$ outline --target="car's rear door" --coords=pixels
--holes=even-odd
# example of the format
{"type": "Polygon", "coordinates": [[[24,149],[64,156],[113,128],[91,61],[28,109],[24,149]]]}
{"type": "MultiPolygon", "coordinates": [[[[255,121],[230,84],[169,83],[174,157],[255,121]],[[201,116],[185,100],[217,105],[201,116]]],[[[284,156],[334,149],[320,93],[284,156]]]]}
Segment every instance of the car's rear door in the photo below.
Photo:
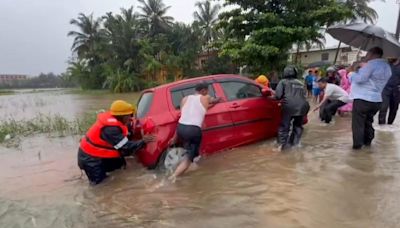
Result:
{"type": "Polygon", "coordinates": [[[276,105],[270,99],[263,96],[261,89],[262,88],[246,79],[232,78],[220,79],[219,82],[225,94],[227,100],[225,103],[231,114],[234,125],[235,137],[236,145],[245,144],[265,138],[273,136],[276,129],[276,123],[274,123],[275,116],[274,113],[276,105]]]}
{"type": "MultiPolygon", "coordinates": [[[[210,153],[228,148],[234,144],[234,138],[233,123],[232,118],[230,112],[223,103],[218,103],[213,107],[208,110],[204,121],[203,128],[203,136],[201,149],[201,153],[210,153]]],[[[181,101],[184,97],[195,93],[195,87],[198,82],[188,83],[190,84],[181,85],[177,86],[170,89],[171,102],[173,107],[173,113],[176,117],[178,119],[180,115],[180,105],[181,101]]],[[[212,80],[206,82],[210,83],[209,92],[210,96],[217,97],[223,96],[222,94],[218,94],[212,80]]]]}

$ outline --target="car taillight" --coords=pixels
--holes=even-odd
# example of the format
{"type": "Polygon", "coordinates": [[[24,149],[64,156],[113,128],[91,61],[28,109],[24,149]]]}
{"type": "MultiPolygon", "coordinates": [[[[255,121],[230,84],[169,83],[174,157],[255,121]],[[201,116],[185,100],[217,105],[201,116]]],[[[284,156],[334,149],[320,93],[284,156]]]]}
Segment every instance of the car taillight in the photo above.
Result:
{"type": "Polygon", "coordinates": [[[145,136],[145,134],[149,134],[153,132],[155,128],[155,124],[153,120],[150,118],[145,118],[145,119],[142,125],[142,132],[145,136]]]}

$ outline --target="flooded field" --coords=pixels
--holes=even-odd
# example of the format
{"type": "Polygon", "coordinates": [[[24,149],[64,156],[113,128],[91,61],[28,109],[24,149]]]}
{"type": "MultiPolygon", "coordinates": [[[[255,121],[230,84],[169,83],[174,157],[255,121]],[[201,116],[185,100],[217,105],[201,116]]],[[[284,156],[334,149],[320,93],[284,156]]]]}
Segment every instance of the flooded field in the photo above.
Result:
{"type": "MultiPolygon", "coordinates": [[[[371,148],[356,152],[351,151],[351,117],[337,118],[334,126],[320,126],[316,114],[310,114],[310,124],[307,125],[302,147],[286,153],[273,152],[274,141],[271,140],[221,153],[204,159],[199,164],[199,169],[184,176],[175,183],[167,182],[163,174],[146,170],[132,159],[128,161],[127,170],[114,172],[108,182],[96,187],[90,187],[86,179],[79,179],[81,173],[76,164],[76,158],[79,136],[51,137],[45,134],[35,134],[22,138],[16,146],[0,145],[0,227],[78,228],[85,227],[200,227],[221,227],[321,228],[351,228],[400,227],[400,196],[400,154],[399,147],[400,125],[378,129],[376,140],[371,148]]],[[[73,119],[86,113],[107,108],[113,99],[125,99],[133,103],[137,98],[137,94],[112,95],[99,93],[79,94],[61,90],[32,93],[22,93],[0,96],[0,120],[12,119],[25,120],[41,114],[50,115],[60,115],[68,119],[73,119]]]]}

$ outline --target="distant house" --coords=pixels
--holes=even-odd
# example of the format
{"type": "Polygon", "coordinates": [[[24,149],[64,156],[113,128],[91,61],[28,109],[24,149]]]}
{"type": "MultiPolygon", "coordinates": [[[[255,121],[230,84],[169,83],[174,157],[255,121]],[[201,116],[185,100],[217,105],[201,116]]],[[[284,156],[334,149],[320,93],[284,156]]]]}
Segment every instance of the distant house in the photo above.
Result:
{"type": "Polygon", "coordinates": [[[219,56],[218,55],[218,51],[214,50],[210,50],[212,51],[204,51],[199,54],[196,60],[195,65],[196,69],[198,70],[202,70],[205,66],[207,62],[207,60],[211,58],[219,56]]]}
{"type": "Polygon", "coordinates": [[[0,85],[10,85],[17,81],[27,80],[27,75],[10,74],[0,74],[0,85]]]}
{"type": "MultiPolygon", "coordinates": [[[[334,62],[337,50],[337,46],[332,46],[334,47],[329,47],[322,49],[315,47],[308,50],[300,50],[298,53],[297,50],[291,50],[289,57],[289,62],[296,63],[297,59],[297,63],[306,66],[309,64],[321,61],[328,62],[331,64],[334,62]]],[[[365,52],[359,52],[359,50],[355,48],[346,45],[342,45],[339,51],[337,59],[336,64],[341,65],[350,65],[354,62],[359,60],[364,53],[365,52]]]]}

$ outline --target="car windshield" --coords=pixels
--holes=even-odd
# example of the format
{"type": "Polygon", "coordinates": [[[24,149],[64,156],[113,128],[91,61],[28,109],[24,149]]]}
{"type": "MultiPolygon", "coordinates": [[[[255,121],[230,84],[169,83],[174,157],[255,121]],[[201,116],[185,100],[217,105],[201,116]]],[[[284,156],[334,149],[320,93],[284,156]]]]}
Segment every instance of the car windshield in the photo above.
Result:
{"type": "Polygon", "coordinates": [[[143,118],[149,112],[151,105],[153,101],[154,94],[151,92],[147,92],[142,95],[138,103],[137,117],[139,118],[143,118]]]}

